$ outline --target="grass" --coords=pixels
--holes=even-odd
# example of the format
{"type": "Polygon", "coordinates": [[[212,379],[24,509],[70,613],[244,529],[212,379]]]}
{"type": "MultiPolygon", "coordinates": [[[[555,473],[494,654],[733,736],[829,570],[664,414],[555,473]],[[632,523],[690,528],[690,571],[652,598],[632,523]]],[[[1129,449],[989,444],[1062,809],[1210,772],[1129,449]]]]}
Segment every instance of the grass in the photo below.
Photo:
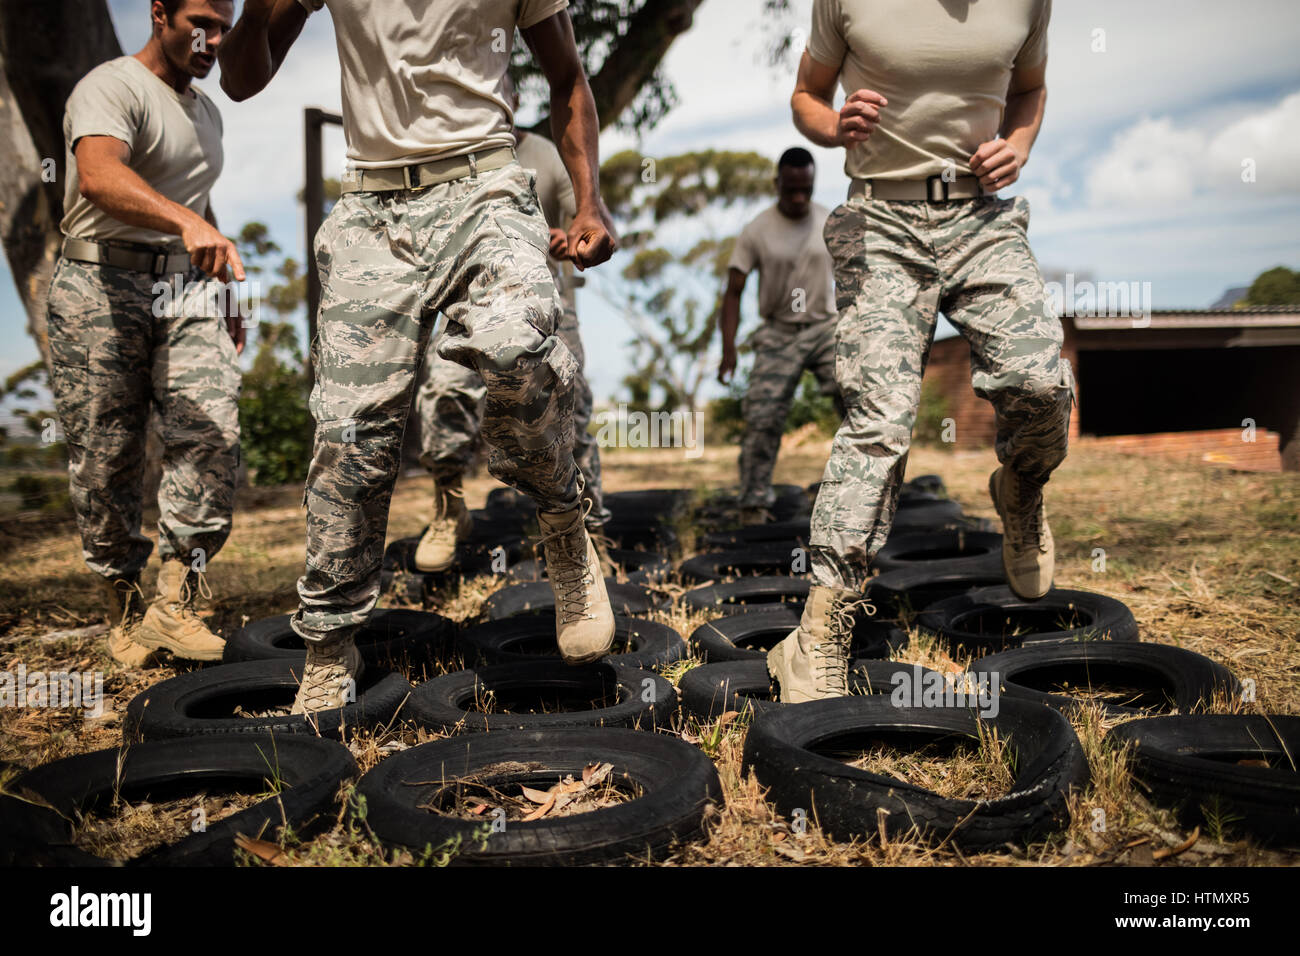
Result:
{"type": "MultiPolygon", "coordinates": [[[[1057,585],[1106,593],[1132,607],[1144,641],[1182,646],[1222,663],[1254,688],[1254,700],[1218,699],[1204,703],[1206,712],[1300,713],[1300,479],[1291,475],[1244,474],[1212,467],[1123,455],[1080,441],[1046,489],[1057,548],[1057,585]]],[[[740,716],[703,724],[680,720],[674,730],[705,749],[716,763],[727,800],[710,813],[705,840],[677,848],[661,865],[1250,865],[1300,862],[1300,853],[1264,849],[1234,835],[1232,813],[1211,806],[1196,844],[1173,855],[1191,834],[1167,811],[1148,802],[1129,774],[1129,754],[1104,737],[1116,721],[1088,705],[1071,716],[1093,773],[1088,788],[1070,799],[1070,826],[1043,843],[977,855],[906,840],[830,842],[815,823],[786,820],[764,801],[759,785],[741,774],[741,752],[749,721],[740,716]]],[[[0,519],[0,669],[102,671],[106,677],[104,715],[94,720],[75,710],[0,708],[0,759],[24,767],[120,744],[122,715],[130,698],[160,680],[192,668],[174,662],[146,671],[128,672],[108,658],[97,596],[68,516],[45,513],[0,519]]],[[[242,489],[232,540],[211,565],[212,623],[227,633],[247,621],[292,610],[302,562],[301,488],[242,489]]],[[[318,836],[262,834],[284,848],[276,865],[442,865],[463,848],[446,846],[415,853],[385,849],[373,838],[354,788],[348,787],[336,816],[318,836]]],[[[974,741],[953,755],[878,750],[864,766],[951,794],[994,794],[1010,786],[1002,741],[974,741]]],[[[607,489],[735,486],[735,448],[722,446],[692,460],[672,451],[614,451],[603,462],[607,489]]],[[[994,455],[916,448],[908,474],[939,473],[968,515],[997,519],[985,490],[994,455]]],[[[396,751],[436,738],[399,720],[386,729],[356,732],[347,742],[363,773],[396,751]]],[[[147,845],[146,836],[177,832],[179,806],[122,807],[114,824],[122,850],[147,845]]],[[[477,577],[447,586],[426,605],[462,623],[477,621],[486,597],[503,583],[496,577],[477,577]]],[[[389,540],[417,533],[427,518],[431,485],[425,477],[401,480],[393,501],[389,540]]],[[[829,443],[806,442],[784,450],[774,480],[807,485],[821,476],[829,443]]],[[[915,632],[897,659],[955,674],[971,660],[915,632]]],[[[679,604],[651,616],[687,635],[721,612],[686,612],[679,604]]],[[[202,799],[210,823],[240,798],[210,794],[202,799]]],[[[493,480],[480,476],[466,483],[470,506],[481,506],[493,480]]],[[[673,683],[700,661],[693,656],[665,673],[673,683]]],[[[671,579],[664,589],[675,597],[688,588],[671,579]]],[[[696,529],[682,525],[683,544],[689,548],[696,529]]]]}

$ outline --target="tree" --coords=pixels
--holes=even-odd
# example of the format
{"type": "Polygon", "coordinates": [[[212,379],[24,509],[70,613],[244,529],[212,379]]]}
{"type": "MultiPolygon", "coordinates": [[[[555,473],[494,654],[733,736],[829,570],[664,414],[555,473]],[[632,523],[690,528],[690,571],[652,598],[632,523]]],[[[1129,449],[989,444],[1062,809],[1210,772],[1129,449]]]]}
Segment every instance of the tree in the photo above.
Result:
{"type": "Polygon", "coordinates": [[[629,225],[623,232],[623,243],[634,255],[621,274],[627,283],[619,295],[603,278],[593,275],[587,286],[622,311],[636,336],[632,343],[634,371],[622,381],[631,394],[633,407],[655,411],[697,410],[700,391],[713,370],[709,349],[721,306],[720,292],[735,239],[714,221],[721,209],[771,196],[774,163],[758,153],[706,150],[657,159],[626,150],[603,163],[601,174],[602,195],[614,215],[629,225]]]}
{"type": "Polygon", "coordinates": [[[1255,278],[1244,298],[1238,303],[1238,307],[1267,306],[1300,306],[1300,272],[1279,266],[1263,272],[1255,278]]]}

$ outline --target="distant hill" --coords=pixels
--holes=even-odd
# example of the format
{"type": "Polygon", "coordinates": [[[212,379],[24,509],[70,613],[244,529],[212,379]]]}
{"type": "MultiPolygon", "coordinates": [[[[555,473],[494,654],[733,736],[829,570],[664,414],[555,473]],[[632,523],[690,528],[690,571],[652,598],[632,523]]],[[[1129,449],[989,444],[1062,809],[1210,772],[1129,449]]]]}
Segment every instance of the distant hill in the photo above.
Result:
{"type": "Polygon", "coordinates": [[[1249,286],[1230,288],[1223,293],[1220,298],[1210,305],[1209,308],[1214,309],[1230,309],[1239,301],[1245,297],[1249,291],[1249,286]]]}

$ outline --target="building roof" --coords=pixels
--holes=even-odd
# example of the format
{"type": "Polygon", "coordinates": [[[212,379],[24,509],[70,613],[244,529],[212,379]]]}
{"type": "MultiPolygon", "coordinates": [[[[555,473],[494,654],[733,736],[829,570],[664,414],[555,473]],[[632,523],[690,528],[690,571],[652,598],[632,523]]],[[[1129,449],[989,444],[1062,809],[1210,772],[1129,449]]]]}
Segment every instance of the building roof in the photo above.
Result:
{"type": "Polygon", "coordinates": [[[1259,328],[1300,327],[1300,306],[1264,306],[1235,309],[1199,309],[1151,310],[1148,323],[1135,324],[1135,316],[1083,315],[1069,316],[1078,330],[1238,328],[1259,328]]]}

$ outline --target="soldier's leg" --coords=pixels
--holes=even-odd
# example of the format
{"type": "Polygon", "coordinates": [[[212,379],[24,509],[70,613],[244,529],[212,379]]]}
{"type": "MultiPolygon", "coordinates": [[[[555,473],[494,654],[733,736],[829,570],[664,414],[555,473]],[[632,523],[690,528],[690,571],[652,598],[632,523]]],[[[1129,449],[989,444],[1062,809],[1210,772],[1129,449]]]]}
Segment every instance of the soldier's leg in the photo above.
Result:
{"type": "Polygon", "coordinates": [[[420,429],[421,463],[441,482],[460,478],[468,470],[481,426],[486,387],[477,372],[437,355],[436,340],[426,349],[416,396],[416,416],[420,429]]]}
{"type": "MultiPolygon", "coordinates": [[[[292,626],[308,643],[321,646],[322,675],[352,664],[350,637],[374,609],[380,592],[380,567],[392,490],[400,463],[400,450],[422,348],[427,341],[430,316],[425,310],[425,243],[415,244],[414,217],[409,214],[412,194],[345,193],[318,233],[315,245],[323,295],[314,350],[316,379],[310,403],[316,423],[315,444],[304,497],[307,514],[306,568],[298,583],[300,605],[292,626]],[[323,650],[335,647],[349,648],[347,661],[336,661],[323,650]]],[[[330,697],[339,689],[333,681],[318,695],[316,686],[305,681],[295,706],[308,711],[320,708],[315,696],[330,697]]]]}
{"type": "Polygon", "coordinates": [[[990,495],[1003,523],[1003,561],[1009,585],[1020,597],[1033,601],[1047,593],[1054,577],[1054,544],[1044,505],[1043,486],[1066,454],[1074,389],[1071,365],[1059,356],[1064,335],[1059,320],[1050,313],[1041,276],[1027,240],[1028,202],[1023,197],[972,203],[944,224],[935,241],[947,271],[942,308],[972,347],[972,383],[977,394],[993,403],[997,418],[996,452],[1001,465],[990,477],[990,495]]]}
{"type": "Polygon", "coordinates": [[[746,510],[770,507],[775,499],[771,481],[785,424],[803,369],[803,362],[795,347],[798,336],[765,322],[751,338],[754,359],[747,391],[742,403],[742,414],[746,424],[739,459],[741,508],[746,510]]]}
{"type": "Polygon", "coordinates": [[[48,298],[48,325],[51,357],[50,384],[68,448],[70,492],[87,565],[104,578],[135,580],[146,563],[153,544],[141,533],[142,485],[150,394],[149,362],[153,299],[151,278],[124,270],[61,259],[56,268],[48,298]]]}
{"type": "Polygon", "coordinates": [[[1069,361],[1060,357],[1063,335],[1060,319],[1050,314],[1041,274],[1026,235],[1029,212],[1028,201],[1021,197],[980,203],[969,214],[954,220],[945,231],[940,261],[948,270],[941,308],[972,346],[972,384],[977,394],[993,403],[997,417],[996,453],[1000,462],[1039,484],[1044,483],[1066,455],[1074,384],[1069,361]]]}
{"type": "Polygon", "coordinates": [[[835,264],[838,309],[836,372],[847,414],[836,434],[811,521],[811,569],[817,586],[858,590],[866,583],[869,561],[882,546],[892,524],[920,396],[921,382],[937,318],[938,282],[934,259],[916,231],[924,226],[925,211],[906,208],[914,204],[861,199],[836,208],[823,231],[835,264]]]}
{"type": "Polygon", "coordinates": [[[588,529],[598,532],[612,516],[604,505],[599,447],[595,436],[589,432],[594,402],[592,391],[585,375],[585,350],[581,341],[576,310],[571,296],[560,296],[561,318],[556,334],[570,350],[578,364],[578,371],[574,381],[574,460],[584,480],[583,497],[592,503],[587,519],[588,529]]]}
{"type": "Polygon", "coordinates": [[[237,354],[215,295],[221,284],[193,273],[186,287],[188,296],[176,315],[157,317],[152,369],[153,396],[160,413],[164,450],[158,500],[160,557],[200,568],[216,555],[230,534],[240,450],[238,401],[242,377],[237,354]]]}

